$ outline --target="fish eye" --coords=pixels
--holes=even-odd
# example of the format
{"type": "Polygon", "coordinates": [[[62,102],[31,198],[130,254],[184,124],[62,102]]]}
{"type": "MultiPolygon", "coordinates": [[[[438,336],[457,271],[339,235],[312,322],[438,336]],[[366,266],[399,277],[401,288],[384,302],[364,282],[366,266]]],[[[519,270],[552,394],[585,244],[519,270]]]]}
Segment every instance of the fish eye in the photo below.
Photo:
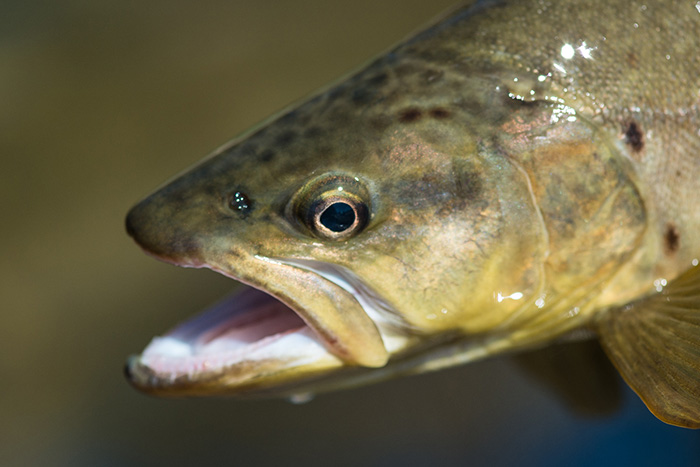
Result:
{"type": "Polygon", "coordinates": [[[331,195],[320,200],[313,206],[309,226],[314,233],[318,236],[329,239],[338,240],[345,239],[359,232],[365,225],[367,221],[367,205],[352,195],[338,196],[331,195]]]}
{"type": "Polygon", "coordinates": [[[353,225],[357,218],[357,216],[352,206],[344,201],[338,201],[331,204],[323,211],[319,217],[319,221],[322,226],[334,232],[339,233],[348,229],[353,225]]]}
{"type": "Polygon", "coordinates": [[[323,239],[334,240],[345,240],[359,233],[366,225],[369,219],[369,197],[366,189],[357,178],[331,174],[313,180],[302,187],[292,201],[293,217],[314,235],[323,239]]]}

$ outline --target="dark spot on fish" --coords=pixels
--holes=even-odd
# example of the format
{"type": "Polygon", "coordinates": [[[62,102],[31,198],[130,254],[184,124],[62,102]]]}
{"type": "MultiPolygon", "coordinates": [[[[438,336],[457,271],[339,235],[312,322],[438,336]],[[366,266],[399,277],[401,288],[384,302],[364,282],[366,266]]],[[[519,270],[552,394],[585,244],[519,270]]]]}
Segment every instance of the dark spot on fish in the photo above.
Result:
{"type": "Polygon", "coordinates": [[[480,196],[483,189],[482,180],[478,172],[471,171],[465,171],[458,174],[455,181],[456,187],[456,193],[458,197],[467,201],[474,201],[480,196]]]}
{"type": "Polygon", "coordinates": [[[363,105],[368,103],[371,99],[373,92],[369,91],[365,87],[360,87],[355,89],[352,93],[351,97],[351,101],[356,105],[363,105]]]}
{"type": "Polygon", "coordinates": [[[411,75],[413,75],[422,70],[423,68],[411,63],[403,63],[395,68],[394,71],[395,75],[400,78],[405,78],[411,75]]]}
{"type": "Polygon", "coordinates": [[[293,131],[286,131],[277,136],[276,140],[275,140],[277,145],[281,147],[284,147],[288,145],[295,140],[296,136],[297,136],[295,132],[293,131]]]}
{"type": "Polygon", "coordinates": [[[312,126],[305,130],[304,135],[307,139],[308,138],[314,139],[320,137],[324,134],[324,130],[320,127],[316,126],[312,126]]]}
{"type": "Polygon", "coordinates": [[[399,121],[402,123],[410,123],[414,122],[418,120],[422,117],[422,113],[420,109],[416,108],[409,108],[403,110],[399,115],[399,121]]]}
{"type": "Polygon", "coordinates": [[[667,226],[666,232],[664,236],[665,245],[667,253],[671,254],[675,253],[678,249],[680,245],[680,235],[677,229],[674,224],[670,223],[667,226]]]}
{"type": "Polygon", "coordinates": [[[434,108],[430,110],[430,116],[436,119],[443,119],[447,118],[452,114],[447,109],[441,108],[437,107],[439,108],[434,108]]]}
{"type": "Polygon", "coordinates": [[[676,170],[675,174],[677,178],[678,177],[681,177],[681,172],[680,170],[676,170]]]}
{"type": "Polygon", "coordinates": [[[230,259],[240,259],[244,256],[239,249],[235,248],[232,248],[228,250],[227,255],[230,259]]]}
{"type": "Polygon", "coordinates": [[[632,68],[637,68],[639,63],[637,55],[632,51],[627,54],[627,64],[632,68]]]}
{"type": "Polygon", "coordinates": [[[423,78],[429,83],[434,83],[439,81],[443,78],[444,74],[444,72],[440,70],[428,69],[423,74],[423,78]]]}
{"type": "Polygon", "coordinates": [[[643,134],[640,129],[636,122],[632,121],[628,123],[624,132],[625,139],[625,143],[631,147],[634,152],[640,152],[644,147],[643,134]]]}
{"type": "Polygon", "coordinates": [[[420,59],[427,61],[425,62],[440,63],[450,63],[454,62],[454,58],[460,55],[460,52],[450,45],[445,47],[438,48],[432,47],[419,47],[415,52],[415,56],[420,59]]]}
{"type": "Polygon", "coordinates": [[[376,87],[380,87],[384,85],[388,82],[388,77],[386,73],[380,73],[371,77],[367,80],[367,85],[376,87]]]}
{"type": "Polygon", "coordinates": [[[275,155],[276,157],[276,152],[270,149],[266,149],[261,153],[259,157],[262,162],[269,162],[274,159],[275,155]]]}
{"type": "Polygon", "coordinates": [[[329,100],[334,100],[339,98],[345,95],[346,90],[346,86],[340,86],[335,87],[328,92],[328,96],[329,100]]]}
{"type": "Polygon", "coordinates": [[[230,195],[229,200],[229,208],[234,211],[244,216],[247,216],[253,208],[253,202],[243,191],[237,190],[230,195]]]}

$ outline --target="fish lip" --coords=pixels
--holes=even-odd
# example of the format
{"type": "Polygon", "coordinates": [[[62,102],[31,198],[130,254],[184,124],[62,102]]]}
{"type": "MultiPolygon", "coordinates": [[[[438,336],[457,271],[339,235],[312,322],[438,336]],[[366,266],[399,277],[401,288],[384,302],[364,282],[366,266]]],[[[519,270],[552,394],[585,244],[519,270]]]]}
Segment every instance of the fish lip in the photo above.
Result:
{"type": "Polygon", "coordinates": [[[275,258],[274,260],[287,265],[315,273],[349,293],[356,299],[364,311],[377,326],[385,345],[390,353],[398,352],[400,346],[398,342],[393,342],[397,335],[403,336],[414,333],[416,330],[402,318],[401,314],[384,298],[349,269],[341,265],[310,259],[299,259],[275,258]]]}
{"type": "MultiPolygon", "coordinates": [[[[223,360],[206,368],[199,368],[194,371],[186,366],[196,364],[185,360],[180,368],[174,356],[170,362],[167,358],[158,360],[158,345],[168,345],[163,339],[175,338],[183,327],[192,326],[199,319],[216,308],[219,304],[195,316],[160,337],[154,338],[141,355],[130,357],[125,372],[130,382],[143,392],[178,396],[214,394],[240,394],[263,389],[272,395],[279,380],[283,383],[301,381],[311,376],[318,377],[319,373],[326,374],[336,369],[353,365],[333,354],[319,332],[308,324],[284,330],[286,334],[264,337],[261,341],[268,339],[270,355],[252,345],[230,360],[223,360]],[[296,339],[307,351],[291,349],[289,355],[277,354],[271,350],[277,345],[280,349],[296,339]]],[[[311,272],[354,298],[377,326],[385,349],[390,354],[403,346],[405,342],[395,330],[403,326],[392,308],[350,271],[340,266],[313,260],[256,258],[255,259],[305,271],[311,272]]],[[[208,265],[203,265],[249,286],[250,293],[264,295],[267,300],[274,301],[287,308],[287,312],[300,316],[299,312],[283,302],[285,298],[271,292],[261,284],[241,279],[230,271],[208,265]]]]}

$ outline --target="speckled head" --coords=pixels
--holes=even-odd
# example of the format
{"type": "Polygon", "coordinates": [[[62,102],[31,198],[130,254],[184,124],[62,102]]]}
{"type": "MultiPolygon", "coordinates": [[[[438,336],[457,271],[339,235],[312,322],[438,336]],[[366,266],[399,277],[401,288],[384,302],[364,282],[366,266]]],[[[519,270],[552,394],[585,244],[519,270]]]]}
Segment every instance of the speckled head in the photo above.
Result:
{"type": "MultiPolygon", "coordinates": [[[[545,221],[562,217],[558,205],[546,205],[548,193],[536,185],[538,153],[559,155],[545,169],[556,175],[556,161],[599,161],[605,167],[611,159],[610,151],[576,143],[577,137],[590,142],[596,133],[585,124],[554,119],[562,103],[516,98],[523,85],[542,93],[548,83],[515,79],[523,72],[476,54],[462,42],[479,31],[466,26],[474,11],[466,10],[384,55],[361,72],[279,116],[227,146],[137,205],[128,215],[128,233],[150,254],[178,265],[210,268],[261,290],[279,301],[258,293],[232,299],[155,341],[129,365],[132,382],[145,390],[176,394],[267,392],[313,380],[314,391],[327,375],[352,371],[356,379],[379,378],[445,358],[421,356],[424,349],[475,358],[555,333],[565,313],[558,309],[547,315],[540,309],[548,287],[563,293],[564,285],[546,283],[545,264],[557,237],[549,235],[545,221]],[[545,145],[540,136],[556,130],[553,147],[545,145]],[[463,350],[448,350],[457,339],[463,350]],[[582,131],[565,125],[582,125],[582,131]]],[[[571,181],[572,167],[565,165],[560,192],[580,202],[586,195],[583,176],[571,181]]],[[[582,259],[583,267],[560,271],[567,288],[581,282],[576,275],[601,270],[601,264],[582,259]]],[[[610,255],[612,263],[634,247],[623,239],[620,256],[610,255]]],[[[560,244],[581,242],[581,238],[568,236],[560,244]]],[[[618,169],[611,171],[610,185],[617,183],[618,169]]],[[[576,217],[576,202],[566,212],[576,217]]]]}
{"type": "MultiPolygon", "coordinates": [[[[260,289],[279,299],[304,320],[298,329],[283,328],[279,336],[305,332],[316,343],[311,356],[285,348],[255,359],[258,370],[279,375],[284,366],[291,380],[318,373],[319,368],[380,367],[415,344],[447,332],[481,332],[503,321],[516,309],[516,301],[494,302],[494,297],[506,291],[529,295],[538,287],[538,272],[530,267],[542,253],[541,228],[524,178],[484,131],[497,125],[513,102],[497,91],[493,79],[480,73],[465,77],[441,61],[426,59],[407,46],[376,61],[369,68],[266,124],[245,138],[234,142],[138,204],[127,216],[127,231],[147,252],[159,258],[183,266],[208,267],[260,289]],[[498,280],[498,291],[492,284],[498,271],[507,267],[521,272],[498,280]],[[487,316],[479,313],[486,306],[495,310],[487,316]]],[[[205,354],[191,338],[185,353],[190,360],[179,370],[171,343],[151,345],[140,359],[132,360],[131,373],[136,384],[147,389],[189,393],[211,391],[211,382],[202,390],[201,381],[221,380],[235,368],[238,376],[218,392],[242,392],[253,379],[257,387],[263,379],[247,360],[253,358],[239,347],[229,352],[241,354],[211,370],[195,370],[205,354]]],[[[230,328],[217,329],[225,335],[230,328]]]]}

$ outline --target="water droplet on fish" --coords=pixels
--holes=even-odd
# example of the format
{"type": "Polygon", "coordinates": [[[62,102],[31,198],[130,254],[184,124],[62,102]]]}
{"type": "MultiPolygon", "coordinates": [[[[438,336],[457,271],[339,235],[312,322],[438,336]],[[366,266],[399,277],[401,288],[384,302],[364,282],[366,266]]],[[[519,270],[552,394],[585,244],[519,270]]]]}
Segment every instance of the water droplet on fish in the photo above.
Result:
{"type": "Polygon", "coordinates": [[[655,288],[657,292],[661,292],[663,289],[667,284],[667,280],[663,278],[658,278],[660,279],[656,279],[653,283],[655,288]]]}
{"type": "Polygon", "coordinates": [[[568,44],[564,44],[562,47],[560,52],[561,56],[565,59],[569,59],[573,58],[575,54],[575,50],[572,45],[568,44]]]}
{"type": "Polygon", "coordinates": [[[288,399],[290,403],[297,405],[304,404],[308,403],[314,399],[315,395],[309,392],[307,393],[303,393],[295,394],[291,395],[288,399]]]}

